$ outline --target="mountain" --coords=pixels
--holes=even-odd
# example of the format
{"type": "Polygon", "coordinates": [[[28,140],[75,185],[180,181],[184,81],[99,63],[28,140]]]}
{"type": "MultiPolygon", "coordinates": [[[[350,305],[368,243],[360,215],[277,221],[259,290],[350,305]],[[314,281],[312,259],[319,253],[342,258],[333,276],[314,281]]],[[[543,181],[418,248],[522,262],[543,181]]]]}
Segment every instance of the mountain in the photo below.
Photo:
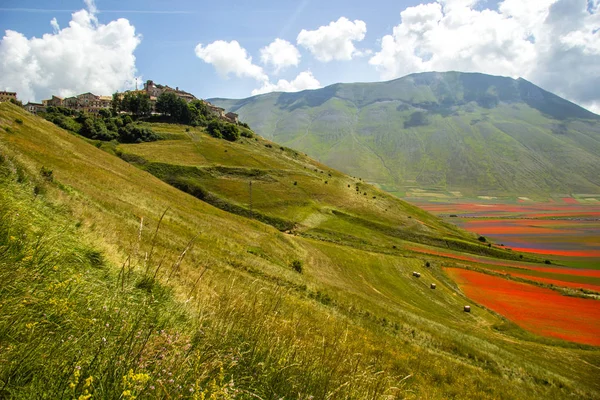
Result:
{"type": "MultiPolygon", "coordinates": [[[[496,398],[519,399],[556,398],[598,398],[600,384],[597,379],[598,348],[536,335],[469,299],[445,273],[447,267],[475,270],[486,260],[504,265],[510,261],[537,268],[545,264],[531,256],[495,247],[363,181],[344,174],[294,150],[258,137],[244,137],[232,142],[210,136],[204,128],[169,124],[148,124],[164,141],[130,144],[86,139],[4,102],[0,106],[0,309],[0,397],[21,399],[74,397],[117,398],[186,398],[192,393],[200,398],[496,398]],[[463,312],[464,304],[471,304],[471,313],[463,312]]],[[[582,297],[597,296],[592,293],[538,283],[534,288],[582,297]]]]}
{"type": "Polygon", "coordinates": [[[290,93],[271,93],[239,100],[223,99],[209,99],[215,104],[237,113],[263,136],[304,152],[322,162],[347,173],[377,184],[384,189],[401,195],[415,188],[433,191],[460,191],[464,195],[544,195],[558,193],[600,193],[600,117],[525,80],[471,73],[449,72],[443,73],[431,72],[415,74],[387,82],[336,84],[321,89],[290,93]]]}

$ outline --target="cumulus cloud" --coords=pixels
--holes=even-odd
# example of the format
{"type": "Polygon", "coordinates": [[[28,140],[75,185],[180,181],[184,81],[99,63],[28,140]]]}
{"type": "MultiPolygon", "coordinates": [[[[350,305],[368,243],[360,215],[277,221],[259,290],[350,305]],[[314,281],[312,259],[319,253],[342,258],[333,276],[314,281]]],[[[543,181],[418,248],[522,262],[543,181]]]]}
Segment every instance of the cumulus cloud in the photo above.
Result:
{"type": "Polygon", "coordinates": [[[234,75],[239,78],[246,77],[252,78],[261,81],[268,81],[268,77],[260,66],[253,64],[252,58],[242,46],[235,40],[229,42],[218,40],[209,44],[205,48],[202,44],[198,44],[195,49],[196,55],[205,62],[213,65],[216,71],[224,78],[234,75]]]}
{"type": "Polygon", "coordinates": [[[284,92],[295,92],[308,89],[316,89],[321,87],[320,83],[313,75],[311,71],[303,71],[296,78],[291,81],[281,79],[276,83],[265,82],[261,88],[252,91],[252,95],[256,95],[266,93],[277,91],[284,92]]]}
{"type": "Polygon", "coordinates": [[[340,17],[337,21],[332,21],[329,25],[319,27],[317,30],[309,31],[303,29],[297,37],[297,43],[310,51],[318,61],[328,62],[334,60],[350,60],[354,57],[364,54],[355,48],[354,42],[359,42],[363,40],[367,30],[365,22],[360,20],[351,21],[344,17],[340,17]]]}
{"type": "Polygon", "coordinates": [[[401,21],[392,32],[381,39],[381,49],[368,60],[380,73],[381,79],[391,79],[415,72],[435,70],[439,71],[450,70],[481,72],[516,77],[521,76],[547,89],[599,112],[600,99],[600,67],[600,15],[597,2],[578,0],[542,0],[536,1],[506,0],[498,4],[498,10],[476,9],[477,0],[441,0],[408,8],[400,13],[401,21]]]}
{"type": "Polygon", "coordinates": [[[141,41],[141,36],[136,34],[134,26],[126,19],[120,19],[101,25],[95,15],[97,11],[92,0],[86,0],[89,9],[73,13],[68,27],[61,29],[54,17],[50,22],[54,33],[46,33],[40,38],[27,38],[19,32],[7,30],[0,43],[0,87],[17,92],[20,100],[27,101],[39,101],[52,95],[66,96],[89,91],[98,94],[109,94],[125,87],[130,87],[135,78],[136,69],[134,51],[141,41]]]}
{"type": "Polygon", "coordinates": [[[282,70],[290,66],[298,66],[300,59],[300,53],[296,47],[288,41],[278,38],[267,46],[260,49],[261,57],[261,62],[266,65],[272,65],[275,69],[275,73],[278,73],[282,70]]]}

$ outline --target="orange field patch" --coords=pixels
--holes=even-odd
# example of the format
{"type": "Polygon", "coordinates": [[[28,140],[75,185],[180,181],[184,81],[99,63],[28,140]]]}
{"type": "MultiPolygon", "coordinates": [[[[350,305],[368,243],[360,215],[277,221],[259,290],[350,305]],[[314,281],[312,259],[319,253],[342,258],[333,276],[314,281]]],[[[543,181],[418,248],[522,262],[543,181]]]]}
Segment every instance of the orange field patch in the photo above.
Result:
{"type": "Polygon", "coordinates": [[[564,197],[566,198],[561,198],[562,201],[567,204],[579,204],[579,201],[577,199],[569,197],[564,197]]]}
{"type": "Polygon", "coordinates": [[[512,281],[498,277],[468,270],[452,268],[443,269],[457,282],[467,297],[503,315],[523,328],[540,335],[558,338],[579,343],[600,346],[600,303],[595,300],[563,296],[555,291],[527,284],[512,281]]]}

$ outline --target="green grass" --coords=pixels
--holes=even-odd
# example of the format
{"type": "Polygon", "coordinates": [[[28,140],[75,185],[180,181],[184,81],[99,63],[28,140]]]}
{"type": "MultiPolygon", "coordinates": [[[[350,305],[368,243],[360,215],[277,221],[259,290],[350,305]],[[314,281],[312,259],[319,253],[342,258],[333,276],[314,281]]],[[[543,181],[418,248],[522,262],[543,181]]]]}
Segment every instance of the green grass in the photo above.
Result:
{"type": "MultiPolygon", "coordinates": [[[[0,113],[0,133],[1,175],[0,210],[0,387],[2,398],[76,398],[87,391],[96,398],[126,398],[125,392],[144,398],[192,397],[201,393],[214,398],[419,398],[596,398],[600,389],[594,367],[600,365],[598,349],[544,340],[507,323],[499,316],[474,304],[470,316],[461,312],[466,299],[434,262],[430,269],[423,265],[428,258],[401,250],[402,240],[354,221],[333,216],[333,208],[378,223],[436,235],[451,235],[471,243],[468,235],[403,202],[368,186],[378,199],[355,194],[354,183],[362,183],[288,150],[265,147],[262,139],[231,143],[212,139],[200,131],[179,140],[129,146],[118,146],[117,150],[143,157],[151,162],[185,161],[175,165],[201,167],[231,200],[241,195],[243,185],[221,185],[218,180],[245,181],[257,167],[275,180],[276,191],[265,190],[261,201],[271,204],[288,190],[299,189],[286,199],[306,201],[287,215],[299,223],[297,235],[286,234],[260,221],[223,211],[175,188],[143,170],[13,106],[2,103],[0,113]],[[316,240],[307,235],[327,231],[335,241],[316,240]],[[52,171],[52,181],[39,175],[42,167],[52,171]],[[302,261],[301,274],[290,267],[294,260],[302,261]],[[177,143],[185,143],[178,153],[167,149],[177,143]],[[410,275],[415,269],[423,274],[419,281],[410,275]],[[297,177],[298,185],[288,182],[288,176],[297,177]],[[370,243],[358,247],[353,238],[370,243]],[[429,282],[437,282],[437,290],[429,290],[429,282]],[[213,161],[197,162],[206,155],[213,161]],[[225,158],[234,153],[243,159],[225,158]]],[[[272,214],[282,216],[285,206],[272,214]]]]}

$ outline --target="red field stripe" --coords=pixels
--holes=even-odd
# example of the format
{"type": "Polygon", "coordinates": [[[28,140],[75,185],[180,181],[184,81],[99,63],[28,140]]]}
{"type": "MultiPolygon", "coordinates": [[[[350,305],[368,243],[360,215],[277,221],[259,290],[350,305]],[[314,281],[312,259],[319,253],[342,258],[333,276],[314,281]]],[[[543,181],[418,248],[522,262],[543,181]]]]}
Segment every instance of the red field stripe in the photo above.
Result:
{"type": "Polygon", "coordinates": [[[586,344],[600,346],[600,303],[595,300],[563,296],[555,291],[468,270],[452,268],[443,268],[459,284],[466,296],[483,305],[503,315],[525,329],[538,334],[586,344]]]}
{"type": "Polygon", "coordinates": [[[592,284],[584,283],[573,282],[550,278],[533,276],[521,273],[516,273],[511,271],[508,272],[511,276],[518,277],[542,283],[551,284],[558,286],[579,289],[579,288],[588,289],[600,292],[600,285],[596,285],[592,284]]]}
{"type": "Polygon", "coordinates": [[[600,250],[570,250],[548,249],[525,248],[515,247],[511,247],[513,250],[526,253],[550,255],[573,257],[596,258],[600,258],[600,250]]]}

